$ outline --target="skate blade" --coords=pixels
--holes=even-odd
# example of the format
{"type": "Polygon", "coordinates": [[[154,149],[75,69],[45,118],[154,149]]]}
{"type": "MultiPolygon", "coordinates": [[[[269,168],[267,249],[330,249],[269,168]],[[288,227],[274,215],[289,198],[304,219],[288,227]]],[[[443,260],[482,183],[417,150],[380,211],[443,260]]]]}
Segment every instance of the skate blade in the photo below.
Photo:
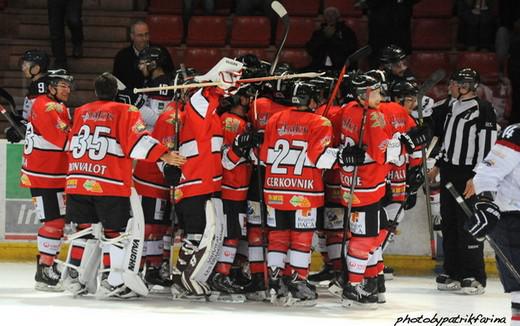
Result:
{"type": "Polygon", "coordinates": [[[157,294],[169,294],[171,293],[171,289],[170,287],[166,287],[158,285],[154,285],[149,289],[150,293],[157,294]]]}
{"type": "Polygon", "coordinates": [[[317,302],[318,301],[314,299],[310,300],[303,300],[296,298],[292,297],[292,296],[290,293],[283,305],[286,307],[296,306],[303,307],[311,307],[316,306],[317,302]]]}
{"type": "Polygon", "coordinates": [[[343,290],[343,288],[339,286],[335,283],[332,284],[332,285],[328,287],[328,291],[333,295],[339,298],[343,297],[342,296],[343,290]]]}
{"type": "Polygon", "coordinates": [[[379,304],[383,304],[386,303],[386,297],[385,293],[378,293],[378,299],[377,303],[379,304]]]}
{"type": "Polygon", "coordinates": [[[361,303],[353,300],[342,298],[341,301],[341,305],[346,308],[358,309],[365,310],[376,310],[377,308],[377,303],[361,303]]]}
{"type": "Polygon", "coordinates": [[[214,290],[208,298],[208,301],[212,302],[233,303],[244,303],[247,299],[245,295],[241,294],[229,294],[215,291],[214,290]]]}
{"type": "Polygon", "coordinates": [[[442,284],[438,284],[437,287],[438,290],[441,291],[460,291],[461,289],[461,288],[460,284],[455,284],[451,286],[442,284]]]}
{"type": "Polygon", "coordinates": [[[201,296],[189,295],[184,292],[180,293],[172,293],[172,300],[174,301],[187,302],[206,302],[208,301],[206,296],[201,296]]]}
{"type": "Polygon", "coordinates": [[[317,282],[309,281],[309,283],[317,287],[318,288],[328,288],[330,284],[330,280],[326,280],[317,282]]]}
{"type": "Polygon", "coordinates": [[[384,273],[384,277],[385,281],[389,281],[394,279],[394,275],[392,274],[387,274],[389,273],[385,274],[384,273]]]}
{"type": "Polygon", "coordinates": [[[246,293],[245,295],[248,301],[266,301],[268,298],[266,292],[267,291],[258,291],[254,292],[246,293]]]}
{"type": "Polygon", "coordinates": [[[58,283],[58,284],[54,286],[41,282],[36,282],[35,286],[35,290],[45,292],[57,292],[55,293],[63,292],[66,290],[65,289],[61,283],[58,283]]]}

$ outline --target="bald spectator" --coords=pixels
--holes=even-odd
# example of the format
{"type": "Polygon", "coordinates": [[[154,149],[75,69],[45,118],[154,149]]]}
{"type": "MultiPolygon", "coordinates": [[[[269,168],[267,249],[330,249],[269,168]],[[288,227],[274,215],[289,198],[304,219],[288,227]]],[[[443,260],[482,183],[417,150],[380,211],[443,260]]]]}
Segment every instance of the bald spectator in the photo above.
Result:
{"type": "MultiPolygon", "coordinates": [[[[136,20],[130,27],[130,31],[131,45],[120,50],[117,54],[114,60],[113,70],[113,74],[130,89],[143,87],[144,83],[144,78],[141,72],[138,68],[139,58],[139,53],[150,46],[150,41],[149,29],[147,23],[141,20],[136,20]]],[[[169,53],[166,48],[155,44],[151,45],[161,48],[167,58],[165,67],[164,68],[166,74],[170,73],[175,69],[169,53]]]]}
{"type": "Polygon", "coordinates": [[[319,29],[314,32],[311,38],[306,45],[306,50],[313,59],[308,69],[329,70],[340,70],[344,64],[347,57],[357,49],[357,39],[355,34],[341,19],[339,10],[334,7],[329,7],[324,10],[323,21],[319,29]]]}

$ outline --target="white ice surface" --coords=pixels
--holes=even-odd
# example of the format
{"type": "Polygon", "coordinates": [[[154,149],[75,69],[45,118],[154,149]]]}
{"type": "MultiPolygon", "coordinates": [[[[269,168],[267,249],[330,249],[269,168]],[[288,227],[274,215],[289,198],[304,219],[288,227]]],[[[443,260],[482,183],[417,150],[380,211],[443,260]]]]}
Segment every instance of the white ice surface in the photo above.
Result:
{"type": "MultiPolygon", "coordinates": [[[[35,265],[20,263],[0,263],[0,326],[14,325],[49,326],[69,325],[73,326],[82,325],[96,326],[101,325],[192,326],[196,325],[219,326],[245,326],[256,325],[271,326],[278,325],[291,326],[314,325],[318,326],[369,325],[394,325],[399,317],[411,316],[444,317],[464,316],[472,313],[504,318],[509,326],[510,312],[510,295],[504,294],[499,280],[494,278],[489,280],[486,294],[479,296],[467,296],[451,293],[443,293],[435,290],[433,277],[397,277],[391,281],[387,281],[387,304],[379,305],[377,310],[358,310],[342,308],[336,299],[323,290],[319,290],[320,296],[317,306],[308,308],[298,307],[284,308],[262,303],[250,302],[243,304],[203,303],[175,302],[165,295],[156,294],[151,297],[130,301],[100,301],[90,297],[73,298],[67,293],[50,293],[38,292],[33,289],[35,265]]],[[[484,325],[505,325],[500,323],[487,323],[484,325]]],[[[418,325],[436,325],[433,323],[415,324],[418,325]]],[[[400,325],[413,325],[413,323],[401,323],[400,325]]],[[[461,323],[457,325],[469,325],[469,323],[461,323]]],[[[442,325],[455,325],[447,322],[442,325]]]]}

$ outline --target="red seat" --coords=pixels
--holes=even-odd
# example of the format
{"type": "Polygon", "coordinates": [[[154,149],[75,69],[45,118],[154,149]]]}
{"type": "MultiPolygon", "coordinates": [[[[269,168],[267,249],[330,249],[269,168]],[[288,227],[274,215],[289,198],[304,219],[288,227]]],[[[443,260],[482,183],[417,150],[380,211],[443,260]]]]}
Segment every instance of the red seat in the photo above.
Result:
{"type": "Polygon", "coordinates": [[[453,16],[453,6],[454,8],[453,0],[441,0],[443,1],[435,0],[422,0],[413,6],[413,17],[449,17],[453,16]]]}
{"type": "Polygon", "coordinates": [[[486,83],[497,83],[499,75],[498,74],[499,70],[498,63],[495,53],[491,52],[459,52],[456,61],[456,67],[459,68],[469,67],[474,69],[479,72],[482,81],[486,83]]]}
{"type": "Polygon", "coordinates": [[[181,48],[172,46],[168,46],[170,47],[166,47],[175,66],[177,67],[180,65],[179,64],[183,63],[183,51],[181,48]]]}
{"type": "Polygon", "coordinates": [[[150,42],[165,45],[177,45],[181,43],[183,32],[183,27],[182,20],[181,16],[167,15],[151,15],[146,18],[146,20],[149,26],[150,34],[150,42]]]}
{"type": "Polygon", "coordinates": [[[237,58],[244,55],[248,54],[252,54],[256,55],[259,59],[267,61],[270,61],[271,58],[266,53],[265,49],[261,48],[232,48],[229,54],[230,59],[231,58],[237,58]]]}
{"type": "Polygon", "coordinates": [[[319,13],[320,1],[312,0],[282,0],[281,2],[286,9],[288,13],[291,18],[291,25],[292,23],[292,16],[309,16],[316,17],[319,13]]]}
{"type": "Polygon", "coordinates": [[[356,34],[357,42],[358,40],[358,45],[363,45],[368,43],[368,23],[366,19],[362,18],[344,17],[345,24],[351,28],[354,32],[356,34]]]}
{"type": "MultiPolygon", "coordinates": [[[[312,18],[296,17],[291,19],[289,33],[286,41],[285,46],[290,47],[303,47],[307,41],[309,41],[315,29],[315,23],[312,18]]],[[[283,37],[284,28],[282,24],[278,24],[276,40],[276,44],[280,44],[283,37]]]]}
{"type": "Polygon", "coordinates": [[[184,54],[184,63],[186,67],[192,67],[201,73],[205,73],[217,63],[223,56],[221,50],[218,48],[187,48],[184,54]]]}
{"type": "Polygon", "coordinates": [[[226,18],[221,16],[193,16],[190,20],[188,28],[188,32],[186,44],[190,46],[224,46],[226,41],[227,31],[226,22],[226,18]]]}
{"type": "Polygon", "coordinates": [[[415,19],[412,23],[412,47],[415,49],[450,49],[452,46],[453,35],[451,23],[449,19],[432,19],[424,18],[422,19],[415,19]]]}
{"type": "Polygon", "coordinates": [[[413,52],[409,58],[409,62],[410,68],[414,75],[418,80],[423,81],[427,79],[435,70],[443,68],[448,74],[451,70],[449,58],[447,54],[443,52],[413,52]]]}
{"type": "MultiPolygon", "coordinates": [[[[230,0],[219,0],[215,1],[215,6],[214,15],[224,16],[228,16],[229,15],[231,11],[232,1],[230,0]]],[[[195,9],[194,14],[197,15],[205,15],[204,7],[203,5],[203,1],[198,1],[198,5],[195,9]]]]}
{"type": "Polygon", "coordinates": [[[183,9],[182,0],[150,0],[150,3],[148,8],[148,12],[150,13],[154,13],[159,14],[157,13],[166,14],[174,14],[181,15],[183,9]]]}
{"type": "Polygon", "coordinates": [[[231,38],[230,45],[233,47],[267,47],[270,42],[270,22],[267,17],[259,16],[235,16],[232,23],[231,38]]]}
{"type": "Polygon", "coordinates": [[[311,61],[311,58],[307,52],[303,49],[284,49],[281,54],[279,62],[286,62],[290,64],[295,68],[301,68],[305,67],[309,65],[311,61]]]}
{"type": "Polygon", "coordinates": [[[362,15],[362,10],[357,7],[354,6],[356,2],[356,0],[325,0],[323,8],[325,9],[328,7],[336,7],[340,12],[342,16],[353,16],[358,17],[362,15]]]}

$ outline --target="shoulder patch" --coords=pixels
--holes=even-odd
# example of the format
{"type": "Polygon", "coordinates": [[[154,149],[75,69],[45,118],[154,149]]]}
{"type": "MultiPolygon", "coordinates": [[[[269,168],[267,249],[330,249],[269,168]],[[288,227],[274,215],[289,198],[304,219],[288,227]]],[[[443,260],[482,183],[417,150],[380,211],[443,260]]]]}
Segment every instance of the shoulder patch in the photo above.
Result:
{"type": "Polygon", "coordinates": [[[380,112],[374,111],[372,112],[370,112],[370,117],[371,127],[377,127],[384,128],[385,126],[385,121],[383,116],[380,112]]]}
{"type": "Polygon", "coordinates": [[[240,120],[237,119],[232,117],[227,117],[224,121],[224,126],[223,126],[226,131],[232,132],[234,133],[238,131],[240,124],[240,120]]]}

